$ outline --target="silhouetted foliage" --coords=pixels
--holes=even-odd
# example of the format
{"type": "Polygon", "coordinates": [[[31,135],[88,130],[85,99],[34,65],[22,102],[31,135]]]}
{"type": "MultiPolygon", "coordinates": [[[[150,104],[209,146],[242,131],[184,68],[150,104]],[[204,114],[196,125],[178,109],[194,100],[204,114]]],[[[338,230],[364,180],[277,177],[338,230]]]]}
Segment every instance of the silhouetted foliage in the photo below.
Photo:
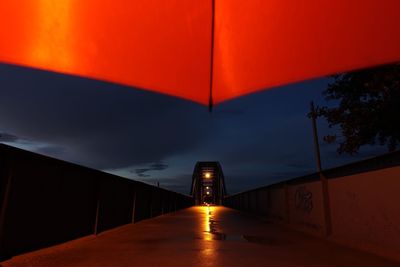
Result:
{"type": "Polygon", "coordinates": [[[387,145],[389,152],[394,150],[400,145],[400,64],[395,64],[371,69],[367,69],[349,73],[346,73],[334,76],[334,80],[323,93],[326,100],[338,101],[338,106],[334,107],[317,107],[317,116],[321,116],[326,118],[330,127],[339,126],[343,136],[329,135],[324,137],[324,141],[331,143],[338,141],[339,145],[337,150],[340,154],[344,153],[353,154],[358,152],[359,148],[363,145],[373,145],[378,144],[383,145],[387,145]]]}

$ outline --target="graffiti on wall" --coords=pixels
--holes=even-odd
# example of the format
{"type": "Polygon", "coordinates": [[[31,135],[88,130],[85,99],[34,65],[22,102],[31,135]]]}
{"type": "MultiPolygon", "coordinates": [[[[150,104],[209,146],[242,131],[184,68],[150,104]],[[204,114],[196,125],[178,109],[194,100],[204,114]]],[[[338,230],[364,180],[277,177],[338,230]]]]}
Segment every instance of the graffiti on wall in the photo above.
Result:
{"type": "Polygon", "coordinates": [[[311,191],[307,190],[305,186],[301,186],[297,188],[295,194],[295,205],[296,209],[300,210],[304,212],[309,213],[312,211],[313,207],[313,196],[311,191]]]}

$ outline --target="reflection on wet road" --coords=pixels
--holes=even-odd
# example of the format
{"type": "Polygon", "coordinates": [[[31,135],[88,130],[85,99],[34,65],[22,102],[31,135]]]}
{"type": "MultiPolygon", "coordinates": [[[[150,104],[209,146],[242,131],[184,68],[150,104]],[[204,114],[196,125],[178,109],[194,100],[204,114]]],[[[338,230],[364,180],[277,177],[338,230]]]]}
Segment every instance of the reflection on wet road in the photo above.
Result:
{"type": "Polygon", "coordinates": [[[215,218],[215,213],[217,212],[218,208],[219,207],[211,206],[201,206],[201,207],[204,211],[204,219],[205,217],[204,224],[204,239],[208,241],[215,240],[224,240],[226,239],[226,235],[219,230],[218,225],[219,227],[218,222],[215,218]]]}
{"type": "Polygon", "coordinates": [[[287,266],[383,266],[395,267],[400,265],[371,255],[345,248],[299,233],[291,231],[254,217],[221,206],[198,206],[171,214],[166,215],[134,224],[127,225],[101,234],[96,237],[92,236],[28,254],[18,256],[6,262],[0,264],[5,267],[68,266],[96,266],[100,267],[137,266],[274,266],[282,267],[287,266]]]}

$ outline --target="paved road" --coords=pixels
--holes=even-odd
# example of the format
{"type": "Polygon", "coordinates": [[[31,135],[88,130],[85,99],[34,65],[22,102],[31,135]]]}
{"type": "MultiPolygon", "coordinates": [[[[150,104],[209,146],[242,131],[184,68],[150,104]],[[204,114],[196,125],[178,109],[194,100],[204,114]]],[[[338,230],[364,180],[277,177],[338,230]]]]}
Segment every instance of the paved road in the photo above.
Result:
{"type": "Polygon", "coordinates": [[[374,266],[400,266],[399,263],[390,262],[372,255],[345,248],[296,232],[291,231],[269,223],[224,207],[194,207],[186,210],[125,226],[103,233],[96,237],[91,236],[39,251],[15,257],[8,261],[1,264],[5,267],[18,266],[52,267],[57,266],[94,266],[99,267],[108,266],[112,267],[125,266],[241,266],[247,267],[258,266],[288,266],[292,267],[303,266],[311,267],[316,266],[361,266],[365,267],[374,266]]]}

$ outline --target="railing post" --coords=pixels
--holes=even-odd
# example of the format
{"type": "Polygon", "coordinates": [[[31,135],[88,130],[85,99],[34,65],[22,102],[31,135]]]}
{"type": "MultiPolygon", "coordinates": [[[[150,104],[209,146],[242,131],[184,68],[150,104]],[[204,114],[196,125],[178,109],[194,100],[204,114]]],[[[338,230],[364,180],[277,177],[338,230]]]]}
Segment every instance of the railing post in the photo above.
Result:
{"type": "Polygon", "coordinates": [[[174,197],[174,212],[178,211],[177,210],[177,196],[175,192],[174,197]]]}
{"type": "Polygon", "coordinates": [[[4,258],[7,258],[7,255],[4,255],[4,241],[5,227],[7,212],[9,201],[11,189],[12,179],[12,162],[9,157],[7,157],[4,163],[6,170],[3,175],[4,175],[5,179],[4,184],[4,191],[3,191],[0,214],[0,260],[4,258]]]}
{"type": "Polygon", "coordinates": [[[94,235],[98,235],[98,228],[100,213],[100,197],[101,185],[101,181],[100,179],[96,179],[96,198],[96,212],[94,226],[94,235]]]}
{"type": "Polygon", "coordinates": [[[150,211],[149,218],[152,218],[153,216],[152,217],[153,213],[153,201],[154,203],[153,198],[153,189],[151,186],[150,191],[150,203],[149,208],[150,206],[150,211]]]}
{"type": "Polygon", "coordinates": [[[165,214],[164,213],[164,193],[163,191],[159,191],[160,197],[160,201],[161,215],[165,214]]]}
{"type": "Polygon", "coordinates": [[[286,223],[289,224],[290,224],[290,201],[289,197],[290,197],[289,191],[289,187],[287,182],[284,183],[285,200],[286,216],[286,223]]]}
{"type": "Polygon", "coordinates": [[[136,202],[137,192],[136,194],[136,189],[134,186],[133,191],[133,199],[132,214],[132,218],[131,222],[134,223],[135,223],[135,216],[136,202]]]}

